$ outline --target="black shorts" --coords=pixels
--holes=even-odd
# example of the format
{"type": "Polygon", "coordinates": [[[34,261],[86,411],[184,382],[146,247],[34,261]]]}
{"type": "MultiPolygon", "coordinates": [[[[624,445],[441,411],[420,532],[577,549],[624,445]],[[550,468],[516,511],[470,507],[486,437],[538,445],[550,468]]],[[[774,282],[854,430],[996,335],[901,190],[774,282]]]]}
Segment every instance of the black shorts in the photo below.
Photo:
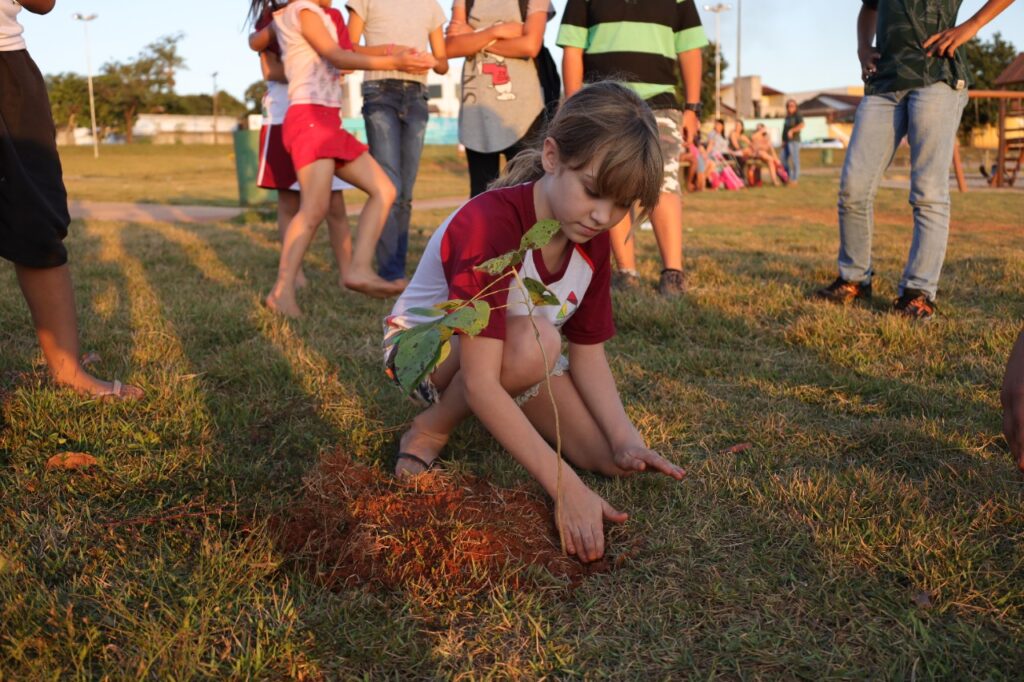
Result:
{"type": "Polygon", "coordinates": [[[67,253],[63,243],[70,220],[60,161],[55,142],[55,130],[45,83],[36,65],[26,50],[0,51],[0,257],[28,267],[44,268],[61,266],[67,262],[67,253]]]}

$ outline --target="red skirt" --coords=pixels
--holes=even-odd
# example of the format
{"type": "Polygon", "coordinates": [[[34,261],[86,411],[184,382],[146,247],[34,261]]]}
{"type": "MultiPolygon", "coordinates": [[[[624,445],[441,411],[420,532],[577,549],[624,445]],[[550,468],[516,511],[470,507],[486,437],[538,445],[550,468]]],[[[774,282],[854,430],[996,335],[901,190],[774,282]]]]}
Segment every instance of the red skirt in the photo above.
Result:
{"type": "Polygon", "coordinates": [[[339,166],[356,159],[367,151],[368,147],[342,128],[339,108],[310,104],[289,105],[283,126],[283,139],[285,148],[290,155],[296,171],[320,159],[334,159],[339,166]]]}
{"type": "Polygon", "coordinates": [[[282,125],[263,125],[260,132],[260,152],[257,185],[261,188],[275,190],[289,190],[297,180],[295,169],[291,158],[284,146],[282,125]]]}

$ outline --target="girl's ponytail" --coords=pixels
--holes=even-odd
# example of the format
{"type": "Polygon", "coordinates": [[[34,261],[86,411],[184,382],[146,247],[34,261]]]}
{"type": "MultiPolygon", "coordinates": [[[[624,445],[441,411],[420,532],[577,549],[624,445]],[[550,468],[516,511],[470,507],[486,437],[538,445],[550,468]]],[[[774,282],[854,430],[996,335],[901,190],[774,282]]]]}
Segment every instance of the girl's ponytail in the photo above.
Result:
{"type": "Polygon", "coordinates": [[[487,187],[490,189],[508,187],[539,180],[545,173],[542,163],[542,153],[540,148],[529,148],[520,152],[511,160],[507,163],[500,176],[487,187]]]}

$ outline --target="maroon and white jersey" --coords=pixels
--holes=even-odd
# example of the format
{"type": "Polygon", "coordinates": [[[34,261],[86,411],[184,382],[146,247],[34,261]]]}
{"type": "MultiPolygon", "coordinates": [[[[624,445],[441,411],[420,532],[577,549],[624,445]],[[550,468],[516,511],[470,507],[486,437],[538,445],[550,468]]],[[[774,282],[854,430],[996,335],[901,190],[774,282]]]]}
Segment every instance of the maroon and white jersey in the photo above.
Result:
{"type": "MultiPolygon", "coordinates": [[[[472,199],[454,212],[431,237],[413,277],[386,320],[386,337],[396,330],[414,326],[431,318],[408,314],[411,308],[432,306],[450,299],[471,299],[499,277],[474,269],[486,260],[518,249],[523,234],[537,222],[533,197],[534,182],[488,191],[472,199]]],[[[521,276],[540,280],[558,299],[560,304],[535,307],[534,314],[549,321],[573,343],[594,344],[606,341],[614,335],[610,290],[610,241],[608,233],[603,233],[584,244],[572,244],[559,267],[552,273],[545,265],[540,250],[528,251],[518,269],[521,276]]],[[[514,277],[506,277],[482,298],[492,306],[490,322],[480,335],[504,340],[507,316],[528,315],[525,294],[519,290],[514,277]]]]}

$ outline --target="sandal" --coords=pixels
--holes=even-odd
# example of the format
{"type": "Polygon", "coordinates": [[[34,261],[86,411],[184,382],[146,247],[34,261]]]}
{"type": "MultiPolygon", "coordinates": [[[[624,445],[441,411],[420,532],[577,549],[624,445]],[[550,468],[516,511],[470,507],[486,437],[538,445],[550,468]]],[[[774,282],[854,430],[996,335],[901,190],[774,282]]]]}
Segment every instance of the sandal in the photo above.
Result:
{"type": "Polygon", "coordinates": [[[415,454],[404,452],[398,452],[395,456],[393,470],[397,479],[401,480],[439,469],[441,465],[439,456],[428,462],[415,454]],[[404,471],[400,473],[398,469],[398,465],[402,460],[406,460],[412,463],[423,467],[421,471],[412,472],[404,471]]]}
{"type": "Polygon", "coordinates": [[[133,402],[139,400],[144,396],[144,392],[138,387],[124,384],[118,380],[114,378],[111,390],[102,393],[94,394],[94,397],[104,400],[109,400],[115,402],[133,402]]]}

